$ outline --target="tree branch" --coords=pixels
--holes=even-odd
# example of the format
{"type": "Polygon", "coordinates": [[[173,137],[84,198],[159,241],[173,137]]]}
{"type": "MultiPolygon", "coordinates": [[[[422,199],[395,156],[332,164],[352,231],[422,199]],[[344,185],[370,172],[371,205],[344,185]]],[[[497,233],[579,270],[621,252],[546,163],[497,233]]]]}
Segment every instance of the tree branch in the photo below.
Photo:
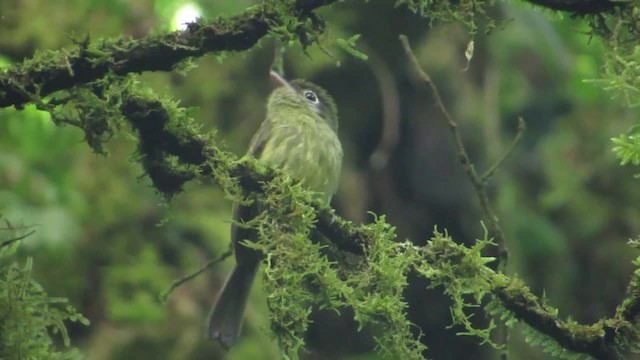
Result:
{"type": "Polygon", "coordinates": [[[479,180],[486,184],[495,173],[502,165],[511,155],[513,151],[517,146],[522,138],[526,129],[526,124],[523,118],[519,116],[518,121],[517,133],[511,144],[500,159],[484,173],[480,176],[479,180]]]}
{"type": "MultiPolygon", "coordinates": [[[[524,322],[539,332],[553,338],[562,347],[576,352],[588,354],[597,359],[622,359],[615,341],[617,336],[627,336],[632,339],[638,337],[632,329],[633,319],[640,309],[640,292],[636,284],[640,282],[636,276],[632,280],[627,298],[619,308],[615,317],[603,320],[591,325],[585,325],[559,320],[556,310],[545,304],[515,278],[509,278],[486,267],[477,271],[486,271],[491,284],[508,284],[494,286],[492,292],[505,308],[513,313],[516,318],[524,322]]],[[[400,35],[400,39],[407,54],[422,80],[428,84],[434,95],[437,106],[447,121],[454,138],[459,159],[475,188],[485,215],[489,218],[491,231],[497,243],[503,250],[498,252],[505,257],[501,259],[506,261],[506,248],[504,248],[504,234],[497,217],[493,211],[485,187],[487,181],[512,152],[520,140],[525,130],[525,122],[519,118],[518,131],[511,145],[502,157],[481,176],[476,171],[468,155],[457,125],[444,105],[437,88],[428,75],[421,67],[405,35],[400,35]]]]}
{"type": "Polygon", "coordinates": [[[35,229],[31,231],[26,233],[22,235],[0,242],[0,248],[10,245],[15,242],[22,240],[35,233],[35,229]]]}
{"type": "MultiPolygon", "coordinates": [[[[143,165],[157,190],[163,191],[171,190],[164,195],[171,196],[180,190],[183,184],[196,177],[196,173],[212,177],[223,185],[225,179],[219,173],[224,172],[236,179],[242,188],[250,192],[262,192],[265,185],[280,174],[268,169],[260,169],[256,161],[248,160],[229,162],[229,158],[234,156],[218,149],[211,140],[183,126],[176,124],[167,127],[170,117],[160,101],[154,101],[136,96],[125,95],[122,111],[139,135],[141,143],[140,151],[148,151],[152,160],[143,160],[143,165]],[[162,163],[159,159],[168,155],[177,156],[180,161],[193,165],[199,170],[195,173],[181,174],[162,163]]],[[[630,316],[631,309],[621,310],[619,315],[611,319],[602,320],[592,325],[583,325],[564,322],[557,317],[557,311],[546,305],[515,278],[510,278],[487,267],[483,266],[471,272],[483,274],[493,286],[491,291],[507,310],[511,311],[515,317],[540,332],[556,340],[561,346],[573,351],[589,354],[599,359],[617,359],[614,337],[629,333],[632,324],[624,315],[630,316]]],[[[316,211],[316,229],[340,250],[361,255],[374,236],[365,225],[357,226],[334,214],[332,210],[319,202],[310,204],[316,211]]],[[[424,250],[437,252],[434,256],[445,256],[452,259],[460,259],[464,257],[453,243],[440,251],[433,249],[424,250]]]]}
{"type": "Polygon", "coordinates": [[[214,265],[223,261],[229,257],[233,254],[233,244],[234,243],[230,242],[228,249],[223,253],[217,257],[210,260],[204,265],[197,270],[178,279],[174,281],[166,291],[159,295],[159,298],[162,303],[165,303],[173,291],[185,283],[193,279],[214,266],[214,265]]]}
{"type": "MultiPolygon", "coordinates": [[[[498,249],[498,266],[505,267],[508,259],[508,252],[505,242],[505,236],[500,224],[498,218],[493,209],[486,190],[486,179],[496,170],[492,168],[487,176],[480,176],[475,169],[475,167],[467,153],[465,145],[461,135],[458,129],[458,125],[448,111],[444,104],[437,88],[427,73],[421,67],[417,58],[413,52],[406,36],[400,35],[400,39],[407,55],[411,61],[419,76],[430,88],[434,96],[436,106],[444,116],[451,131],[455,144],[459,161],[463,167],[469,179],[474,187],[480,203],[485,215],[489,222],[490,231],[496,242],[498,249]]],[[[512,146],[502,159],[498,161],[497,165],[501,164],[503,160],[507,158],[513,147],[516,145],[524,130],[523,121],[512,146]]]]}
{"type": "Polygon", "coordinates": [[[606,13],[612,12],[617,7],[626,7],[626,3],[618,1],[606,0],[525,0],[529,3],[553,10],[568,12],[578,16],[583,15],[606,13]]]}
{"type": "MultiPolygon", "coordinates": [[[[247,50],[255,45],[277,22],[279,15],[266,4],[236,16],[218,19],[208,22],[198,22],[190,23],[186,30],[158,36],[150,36],[139,39],[102,40],[97,44],[90,44],[88,38],[80,42],[75,50],[44,53],[11,68],[5,73],[0,73],[0,108],[13,105],[19,108],[25,104],[56,91],[91,82],[101,78],[110,72],[119,75],[149,71],[171,71],[179,62],[191,57],[199,57],[210,52],[247,50]]],[[[338,0],[296,0],[292,16],[296,16],[302,20],[308,19],[313,9],[331,4],[338,0]]]]}
{"type": "MultiPolygon", "coordinates": [[[[279,14],[267,4],[263,5],[236,16],[218,19],[208,22],[195,22],[189,24],[186,30],[158,36],[150,36],[139,39],[100,40],[97,44],[90,43],[88,37],[83,41],[79,41],[77,49],[42,53],[11,68],[5,73],[0,73],[0,108],[11,106],[21,107],[26,104],[57,91],[88,83],[104,77],[109,72],[119,75],[149,71],[170,71],[183,60],[193,57],[199,57],[210,52],[233,51],[243,51],[252,47],[278,23],[279,14]]],[[[525,0],[531,3],[543,7],[581,15],[611,12],[616,7],[624,7],[626,3],[611,0],[525,0]]],[[[335,3],[338,0],[295,0],[291,16],[295,16],[302,20],[315,19],[312,10],[335,3]]],[[[301,33],[300,39],[304,46],[309,40],[301,33]]]]}
{"type": "Polygon", "coordinates": [[[499,299],[504,307],[513,313],[516,318],[522,321],[537,331],[548,336],[556,341],[562,347],[575,352],[588,354],[596,359],[605,360],[614,360],[623,359],[623,356],[619,354],[614,341],[616,336],[629,332],[632,324],[617,318],[601,320],[595,324],[587,325],[566,322],[559,319],[557,315],[557,311],[542,303],[539,299],[529,292],[527,287],[520,286],[510,286],[498,287],[493,290],[494,295],[499,299]]]}

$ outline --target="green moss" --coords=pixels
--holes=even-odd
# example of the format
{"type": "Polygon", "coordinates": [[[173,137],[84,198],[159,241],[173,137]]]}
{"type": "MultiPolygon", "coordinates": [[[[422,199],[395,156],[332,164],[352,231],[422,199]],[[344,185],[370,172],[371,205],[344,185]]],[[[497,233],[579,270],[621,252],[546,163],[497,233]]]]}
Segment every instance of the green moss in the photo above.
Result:
{"type": "Polygon", "coordinates": [[[486,32],[491,31],[495,26],[495,22],[487,13],[487,9],[495,5],[495,0],[463,0],[459,1],[407,0],[396,0],[394,4],[396,7],[401,6],[405,6],[410,11],[424,17],[428,16],[431,24],[435,21],[450,22],[459,22],[465,25],[469,30],[471,35],[475,34],[478,29],[478,19],[483,19],[486,23],[486,32]]]}
{"type": "Polygon", "coordinates": [[[273,332],[279,342],[285,357],[297,360],[299,351],[304,345],[304,335],[309,325],[309,316],[313,308],[328,309],[338,312],[345,307],[351,308],[360,329],[368,325],[378,326],[381,332],[376,338],[378,351],[393,358],[421,359],[424,347],[410,332],[411,323],[405,317],[407,305],[401,294],[407,285],[406,275],[413,263],[419,260],[416,253],[411,254],[404,251],[407,244],[395,242],[395,229],[385,222],[383,216],[371,224],[360,229],[369,233],[370,241],[364,257],[347,261],[335,261],[342,256],[329,244],[308,241],[314,234],[315,211],[309,204],[314,201],[312,195],[286,176],[282,176],[265,185],[265,195],[260,201],[264,206],[264,212],[248,225],[257,229],[261,242],[245,244],[266,254],[265,284],[271,316],[273,332]]]}
{"type": "MultiPolygon", "coordinates": [[[[249,188],[240,170],[252,172],[253,177],[268,180],[273,173],[250,158],[239,160],[233,154],[220,150],[213,140],[213,134],[202,134],[202,127],[191,118],[193,109],[181,108],[177,102],[157,95],[137,82],[135,76],[121,76],[106,72],[94,80],[42,99],[40,86],[47,86],[46,78],[37,78],[52,70],[76,75],[68,61],[69,56],[77,56],[96,67],[117,69],[121,57],[133,48],[177,51],[199,55],[210,49],[210,44],[198,44],[201,48],[179,42],[179,35],[164,34],[138,40],[122,39],[89,41],[88,37],[77,42],[77,48],[69,51],[42,52],[8,72],[17,79],[28,73],[36,76],[34,89],[12,82],[28,100],[52,113],[52,119],[59,125],[71,125],[83,129],[87,142],[96,153],[106,154],[104,144],[128,122],[135,130],[140,144],[132,160],[140,163],[158,191],[168,199],[179,192],[186,181],[211,175],[234,202],[258,201],[265,211],[246,226],[257,228],[261,242],[245,244],[262,251],[266,256],[265,283],[274,332],[286,357],[297,358],[309,323],[309,314],[314,307],[339,311],[346,307],[351,308],[359,327],[374,326],[381,330],[376,339],[379,351],[391,358],[420,359],[425,348],[410,332],[411,323],[406,318],[407,305],[402,296],[407,284],[407,273],[414,270],[429,281],[430,287],[440,287],[452,300],[451,312],[452,322],[465,328],[459,335],[470,335],[497,347],[490,338],[494,323],[480,329],[471,318],[481,308],[510,326],[530,314],[549,322],[558,322],[560,329],[579,341],[585,342],[602,337],[605,328],[617,329],[616,344],[620,349],[637,348],[638,331],[623,320],[625,311],[633,307],[640,286],[635,275],[617,318],[588,326],[558,320],[558,311],[533,295],[519,279],[494,273],[486,265],[495,259],[481,255],[483,249],[493,244],[486,236],[470,247],[457,244],[447,234],[436,231],[425,247],[419,247],[397,240],[394,228],[381,215],[370,225],[355,226],[341,219],[337,221],[354,233],[364,234],[367,241],[363,257],[349,258],[339,252],[328,242],[313,242],[308,239],[317,238],[315,201],[310,193],[282,174],[262,184],[263,189],[249,188]],[[507,310],[495,296],[497,289],[514,304],[507,310]]],[[[63,319],[85,321],[60,299],[49,299],[30,277],[31,262],[24,266],[12,265],[4,268],[0,286],[7,295],[0,312],[9,308],[13,313],[0,317],[8,320],[0,338],[12,349],[26,341],[40,341],[26,347],[39,354],[52,347],[45,336],[47,328],[53,328],[64,334],[63,319]],[[34,340],[21,337],[26,333],[44,334],[34,340]],[[11,320],[10,316],[30,320],[24,323],[11,320]],[[35,319],[34,311],[48,316],[35,319]]],[[[634,5],[631,11],[621,11],[592,18],[593,33],[605,39],[609,51],[601,82],[604,87],[622,94],[631,106],[639,103],[640,84],[638,10],[634,5]]],[[[327,24],[315,13],[298,13],[293,0],[269,0],[249,9],[241,16],[196,22],[188,28],[195,36],[234,31],[240,23],[246,26],[262,21],[267,23],[269,34],[288,46],[299,42],[304,48],[316,44],[322,46],[327,24]]],[[[397,0],[395,4],[432,20],[463,22],[473,35],[477,30],[477,18],[487,19],[485,9],[494,4],[493,0],[430,1],[422,0],[397,0]]],[[[135,292],[130,309],[118,304],[111,316],[122,319],[140,316],[152,320],[162,318],[161,309],[150,306],[152,299],[145,293],[135,292]]],[[[615,151],[623,163],[640,164],[640,143],[633,132],[614,140],[615,151]]],[[[581,358],[537,330],[528,328],[528,341],[557,357],[581,358]]],[[[337,44],[355,56],[364,57],[355,47],[356,35],[347,39],[338,39],[337,44]]],[[[141,264],[158,265],[155,253],[145,252],[141,264]]],[[[185,71],[193,65],[188,57],[175,65],[174,70],[185,71]]],[[[151,275],[138,272],[130,285],[137,287],[151,275]]],[[[110,269],[111,281],[122,280],[122,272],[127,269],[110,269]]],[[[127,298],[124,292],[114,294],[113,302],[127,298]]],[[[221,59],[228,53],[214,52],[221,59]]],[[[134,66],[129,71],[143,71],[134,66]]]]}
{"type": "Polygon", "coordinates": [[[44,290],[31,276],[33,264],[32,258],[28,258],[23,266],[11,261],[11,257],[18,245],[17,241],[10,245],[0,247],[0,358],[9,360],[18,359],[78,359],[83,357],[76,349],[70,348],[70,340],[64,323],[67,321],[78,322],[85,325],[89,324],[88,320],[80,314],[68,303],[67,299],[49,297],[44,290]],[[60,337],[66,349],[60,350],[56,344],[55,337],[60,337]]]}
{"type": "Polygon", "coordinates": [[[621,6],[614,8],[613,12],[594,15],[588,18],[592,34],[601,38],[606,49],[605,56],[605,61],[600,79],[590,81],[598,84],[615,95],[620,96],[626,101],[629,106],[640,106],[640,4],[637,0],[629,2],[621,2],[621,6]]]}
{"type": "Polygon", "coordinates": [[[496,259],[489,257],[484,257],[481,252],[487,245],[494,245],[485,232],[485,238],[477,241],[475,245],[470,248],[457,244],[446,234],[435,230],[434,235],[428,242],[426,247],[418,249],[424,260],[415,264],[416,271],[430,281],[430,287],[442,286],[445,293],[452,299],[453,303],[450,308],[453,324],[462,325],[466,331],[458,333],[462,335],[479,337],[483,343],[487,343],[499,349],[499,346],[490,339],[491,331],[496,327],[492,320],[486,328],[478,328],[471,319],[477,309],[483,305],[483,299],[491,292],[493,285],[491,274],[495,274],[484,265],[496,259]]]}

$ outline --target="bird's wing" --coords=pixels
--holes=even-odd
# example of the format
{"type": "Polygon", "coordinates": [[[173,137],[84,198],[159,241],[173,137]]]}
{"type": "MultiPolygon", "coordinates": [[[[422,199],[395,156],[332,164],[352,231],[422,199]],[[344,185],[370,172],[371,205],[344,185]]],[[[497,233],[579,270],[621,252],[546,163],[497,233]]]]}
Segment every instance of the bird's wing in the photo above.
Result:
{"type": "Polygon", "coordinates": [[[271,121],[267,120],[263,121],[258,131],[254,135],[251,140],[246,154],[259,159],[265,145],[268,140],[271,133],[271,121]]]}
{"type": "MultiPolygon", "coordinates": [[[[247,205],[239,205],[235,204],[233,207],[233,222],[231,226],[231,239],[235,245],[235,254],[237,262],[254,262],[259,260],[259,254],[254,250],[247,248],[239,243],[245,240],[253,241],[257,241],[257,235],[254,229],[246,228],[240,224],[252,220],[258,213],[258,209],[255,204],[247,205]]],[[[259,129],[254,135],[251,140],[248,148],[247,155],[257,158],[259,158],[269,137],[271,125],[269,120],[264,120],[259,129]]]]}

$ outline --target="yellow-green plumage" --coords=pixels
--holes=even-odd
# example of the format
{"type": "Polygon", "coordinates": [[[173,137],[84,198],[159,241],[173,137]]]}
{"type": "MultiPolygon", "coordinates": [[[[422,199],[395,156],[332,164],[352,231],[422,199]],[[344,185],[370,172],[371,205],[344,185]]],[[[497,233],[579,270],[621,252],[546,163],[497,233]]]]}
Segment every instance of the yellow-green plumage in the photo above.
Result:
{"type": "MultiPolygon", "coordinates": [[[[294,80],[289,83],[273,72],[272,77],[280,86],[273,91],[268,100],[266,117],[250,143],[247,155],[255,157],[266,165],[284,170],[288,175],[302,182],[305,187],[317,193],[319,197],[328,202],[337,189],[341,171],[343,152],[337,135],[338,121],[336,105],[330,95],[322,88],[305,80],[294,80]]],[[[219,341],[228,350],[235,342],[239,334],[242,317],[251,286],[261,259],[260,254],[240,244],[244,240],[257,241],[257,236],[253,230],[232,225],[231,237],[235,244],[236,265],[232,271],[209,316],[207,335],[211,338],[219,341]]],[[[260,209],[255,206],[235,206],[234,211],[234,222],[246,222],[259,213],[260,209]]]]}
{"type": "Polygon", "coordinates": [[[328,201],[337,189],[341,168],[343,153],[341,144],[336,134],[337,128],[337,116],[335,105],[322,89],[313,84],[300,80],[293,80],[291,88],[283,87],[276,90],[270,97],[267,108],[267,116],[258,133],[252,140],[249,151],[261,148],[259,153],[254,154],[258,159],[270,166],[282,169],[292,177],[299,180],[309,189],[319,193],[328,201]],[[308,100],[297,93],[295,89],[309,90],[314,91],[321,100],[324,95],[326,103],[319,103],[326,108],[319,108],[317,112],[310,107],[308,100]],[[262,141],[261,131],[269,134],[266,140],[262,141]]]}

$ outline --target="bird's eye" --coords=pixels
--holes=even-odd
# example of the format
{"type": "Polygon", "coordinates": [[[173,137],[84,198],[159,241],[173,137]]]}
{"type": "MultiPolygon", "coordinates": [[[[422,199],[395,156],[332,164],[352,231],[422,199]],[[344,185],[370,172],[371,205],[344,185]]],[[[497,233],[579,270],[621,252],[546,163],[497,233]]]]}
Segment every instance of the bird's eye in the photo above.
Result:
{"type": "Polygon", "coordinates": [[[318,99],[316,94],[312,91],[310,90],[306,90],[303,92],[303,96],[308,100],[313,103],[318,103],[318,99]]]}

